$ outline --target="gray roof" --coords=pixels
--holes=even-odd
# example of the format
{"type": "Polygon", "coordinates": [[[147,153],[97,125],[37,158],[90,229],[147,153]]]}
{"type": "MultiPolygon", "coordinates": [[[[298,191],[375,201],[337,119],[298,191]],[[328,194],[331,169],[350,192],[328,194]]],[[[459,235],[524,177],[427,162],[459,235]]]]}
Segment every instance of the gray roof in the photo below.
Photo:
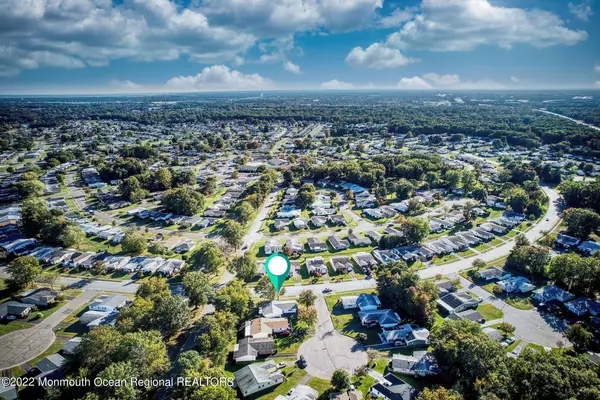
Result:
{"type": "Polygon", "coordinates": [[[58,354],[53,354],[41,360],[35,367],[43,373],[44,373],[56,370],[66,363],[66,359],[58,354]]]}
{"type": "Polygon", "coordinates": [[[392,374],[388,374],[384,376],[385,380],[391,384],[385,385],[380,382],[373,386],[378,392],[384,395],[391,400],[411,400],[417,397],[418,391],[413,387],[392,374]]]}
{"type": "Polygon", "coordinates": [[[250,355],[255,356],[266,353],[273,352],[275,348],[275,344],[273,338],[269,337],[265,338],[257,338],[245,337],[238,342],[237,350],[233,351],[233,358],[235,359],[246,356],[250,355]]]}
{"type": "Polygon", "coordinates": [[[249,365],[233,373],[234,374],[236,382],[242,393],[256,385],[285,378],[277,369],[276,363],[272,360],[269,361],[261,364],[256,363],[249,365]]]}
{"type": "Polygon", "coordinates": [[[107,295],[103,295],[99,297],[90,304],[90,307],[95,306],[106,305],[107,307],[118,308],[129,299],[127,297],[119,294],[109,294],[107,295]]]}

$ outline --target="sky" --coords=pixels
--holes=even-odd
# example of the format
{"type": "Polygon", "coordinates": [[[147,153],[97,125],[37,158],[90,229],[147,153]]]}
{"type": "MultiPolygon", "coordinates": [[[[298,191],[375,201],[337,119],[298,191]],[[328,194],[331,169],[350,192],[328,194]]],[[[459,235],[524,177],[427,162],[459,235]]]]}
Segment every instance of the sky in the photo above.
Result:
{"type": "Polygon", "coordinates": [[[0,94],[71,94],[181,92],[309,89],[338,90],[375,89],[423,90],[460,90],[600,88],[600,0],[266,0],[0,0],[0,94]]]}

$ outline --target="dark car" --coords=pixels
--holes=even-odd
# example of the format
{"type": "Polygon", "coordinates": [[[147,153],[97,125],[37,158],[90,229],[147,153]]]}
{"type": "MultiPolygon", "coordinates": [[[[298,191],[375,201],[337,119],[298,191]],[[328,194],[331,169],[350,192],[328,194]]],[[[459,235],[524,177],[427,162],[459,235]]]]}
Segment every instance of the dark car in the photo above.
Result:
{"type": "Polygon", "coordinates": [[[301,355],[298,361],[298,366],[301,368],[305,368],[307,365],[306,361],[303,355],[301,355]]]}
{"type": "Polygon", "coordinates": [[[326,288],[322,290],[322,293],[331,293],[333,290],[330,288],[326,288]]]}

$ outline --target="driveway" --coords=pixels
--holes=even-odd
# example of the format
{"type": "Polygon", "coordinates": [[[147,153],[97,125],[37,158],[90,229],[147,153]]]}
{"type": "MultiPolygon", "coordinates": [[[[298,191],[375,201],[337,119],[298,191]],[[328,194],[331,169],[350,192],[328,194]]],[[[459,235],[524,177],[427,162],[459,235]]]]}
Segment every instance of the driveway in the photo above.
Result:
{"type": "Polygon", "coordinates": [[[16,331],[0,337],[0,370],[8,369],[22,364],[36,357],[48,349],[54,342],[56,338],[53,330],[59,323],[76,310],[93,298],[98,293],[94,291],[86,290],[82,294],[70,301],[58,310],[35,326],[27,329],[16,331]]]}
{"type": "Polygon", "coordinates": [[[460,281],[462,286],[476,295],[483,298],[485,303],[491,304],[502,311],[504,315],[502,319],[494,322],[507,322],[515,327],[514,335],[519,338],[527,342],[538,344],[547,347],[557,347],[558,342],[569,343],[563,336],[562,333],[568,326],[565,322],[550,314],[546,313],[540,313],[537,309],[527,310],[518,309],[499,299],[482,288],[476,285],[464,278],[459,276],[460,281]]]}
{"type": "Polygon", "coordinates": [[[307,364],[306,371],[312,376],[326,379],[330,379],[336,369],[344,369],[352,374],[359,367],[367,364],[368,358],[364,346],[352,338],[343,335],[335,330],[324,298],[319,296],[315,304],[318,315],[316,334],[301,345],[298,354],[305,357],[307,364]]]}

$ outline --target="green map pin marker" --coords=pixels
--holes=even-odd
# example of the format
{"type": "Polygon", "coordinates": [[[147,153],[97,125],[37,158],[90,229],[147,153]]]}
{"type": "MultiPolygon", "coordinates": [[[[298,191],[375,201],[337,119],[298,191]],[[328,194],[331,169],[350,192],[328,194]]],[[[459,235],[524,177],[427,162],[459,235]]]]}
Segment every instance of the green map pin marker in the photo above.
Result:
{"type": "Polygon", "coordinates": [[[290,269],[291,265],[290,261],[287,256],[279,253],[275,253],[268,257],[265,263],[265,269],[277,293],[278,293],[288,276],[290,269]]]}

